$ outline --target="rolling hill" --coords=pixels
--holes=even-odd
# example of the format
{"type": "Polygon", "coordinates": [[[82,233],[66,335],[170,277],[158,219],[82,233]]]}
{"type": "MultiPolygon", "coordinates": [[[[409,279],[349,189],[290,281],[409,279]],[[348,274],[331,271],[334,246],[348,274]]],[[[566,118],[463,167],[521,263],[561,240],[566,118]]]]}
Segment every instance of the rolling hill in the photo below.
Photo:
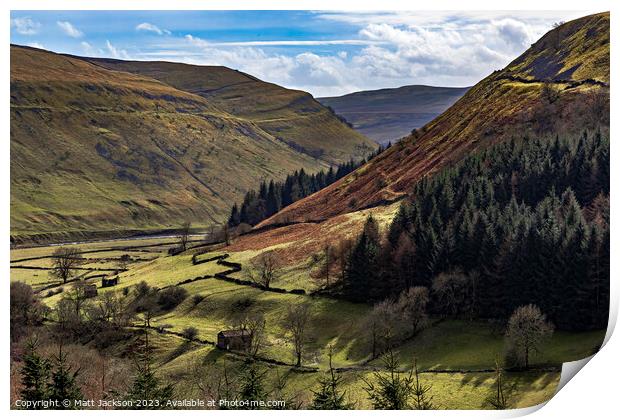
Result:
{"type": "Polygon", "coordinates": [[[326,188],[291,205],[262,223],[261,227],[276,223],[320,221],[339,215],[396,201],[408,195],[417,181],[458,161],[473,151],[513,137],[578,135],[585,129],[609,130],[609,13],[600,13],[565,23],[551,30],[503,70],[494,72],[473,87],[451,107],[435,119],[351,174],[326,188]]]}
{"type": "Polygon", "coordinates": [[[390,89],[385,89],[357,92],[337,97],[318,98],[319,102],[332,108],[339,115],[345,118],[359,132],[381,144],[395,141],[410,134],[413,129],[421,127],[439,115],[466,93],[469,88],[436,87],[420,85],[413,85],[390,89]]]}
{"type": "MultiPolygon", "coordinates": [[[[26,238],[76,238],[97,233],[112,236],[131,230],[165,229],[178,226],[185,219],[201,226],[223,221],[232,203],[263,178],[281,178],[301,167],[311,172],[327,167],[333,162],[360,156],[373,144],[341,123],[325,108],[316,103],[316,113],[327,121],[325,130],[314,121],[314,132],[320,136],[324,159],[318,159],[271,134],[253,121],[220,108],[225,99],[216,100],[179,89],[147,76],[108,69],[83,60],[32,48],[11,46],[11,236],[16,241],[26,238]],[[338,146],[330,156],[330,145],[340,142],[348,133],[351,147],[338,146]]],[[[296,122],[281,114],[282,119],[295,129],[296,122]]],[[[310,95],[294,93],[302,98],[310,95]]],[[[233,76],[239,73],[222,71],[233,76]]]]}
{"type": "Polygon", "coordinates": [[[176,88],[203,97],[220,109],[243,119],[250,121],[277,139],[284,142],[294,149],[331,164],[347,161],[352,158],[358,160],[367,156],[376,146],[373,142],[341,122],[330,110],[319,103],[308,93],[296,90],[287,89],[271,83],[265,82],[245,73],[220,66],[199,66],[180,63],[118,60],[90,58],[87,61],[106,68],[138,74],[156,79],[176,88]]]}

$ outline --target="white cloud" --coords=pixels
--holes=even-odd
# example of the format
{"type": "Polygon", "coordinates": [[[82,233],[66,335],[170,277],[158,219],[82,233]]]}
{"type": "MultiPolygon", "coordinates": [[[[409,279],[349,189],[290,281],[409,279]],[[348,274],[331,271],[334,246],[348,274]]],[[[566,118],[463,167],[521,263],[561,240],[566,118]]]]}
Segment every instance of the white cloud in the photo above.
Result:
{"type": "Polygon", "coordinates": [[[317,12],[316,16],[320,19],[345,23],[352,25],[363,26],[374,23],[383,23],[395,26],[420,27],[439,30],[465,28],[473,24],[487,22],[509,18],[520,20],[532,25],[545,24],[548,28],[551,22],[574,19],[588,14],[588,12],[580,11],[556,11],[552,10],[520,11],[516,10],[508,11],[460,11],[422,10],[420,11],[342,11],[335,11],[317,12]]]}
{"type": "Polygon", "coordinates": [[[95,52],[95,50],[92,45],[85,41],[81,41],[80,45],[82,49],[85,54],[94,54],[95,52]]]}
{"type": "Polygon", "coordinates": [[[219,47],[253,47],[292,46],[315,46],[338,45],[366,46],[368,45],[380,44],[384,42],[364,39],[318,40],[280,40],[258,41],[226,42],[209,42],[200,38],[188,34],[184,38],[193,45],[200,47],[208,47],[212,48],[219,47]]]}
{"type": "Polygon", "coordinates": [[[188,34],[184,37],[191,45],[199,47],[208,47],[209,43],[201,38],[192,36],[191,34],[188,34]]]}
{"type": "Polygon", "coordinates": [[[40,49],[45,49],[44,45],[40,43],[36,42],[30,42],[32,43],[28,43],[27,46],[40,49]]]}
{"type": "Polygon", "coordinates": [[[83,36],[83,32],[82,32],[69,22],[67,21],[57,21],[57,24],[65,34],[71,37],[76,38],[83,36]]]}
{"type": "Polygon", "coordinates": [[[172,33],[171,32],[165,29],[161,29],[157,26],[153,24],[146,22],[144,22],[139,24],[134,28],[138,31],[144,31],[157,33],[159,35],[168,34],[172,33]]]}
{"type": "MultiPolygon", "coordinates": [[[[205,65],[222,65],[243,71],[262,79],[292,88],[306,90],[317,96],[333,96],[360,90],[375,89],[413,84],[424,84],[440,86],[468,86],[474,84],[496,69],[501,69],[525,50],[551,27],[552,23],[583,15],[578,12],[372,12],[325,12],[317,15],[320,19],[339,21],[358,27],[357,34],[334,40],[282,40],[214,42],[188,34],[181,38],[169,37],[157,45],[151,43],[136,54],[142,59],[170,60],[205,65]],[[312,48],[315,46],[342,46],[337,48],[312,48]],[[294,50],[282,47],[295,46],[294,50]]],[[[118,57],[121,53],[108,47],[110,53],[118,57]]]]}
{"type": "Polygon", "coordinates": [[[106,47],[109,53],[113,58],[122,59],[130,59],[130,57],[126,50],[122,49],[120,49],[111,44],[109,40],[106,40],[106,47]]]}
{"type": "Polygon", "coordinates": [[[37,34],[41,26],[40,22],[34,21],[28,17],[24,17],[22,18],[17,18],[11,19],[11,27],[15,28],[16,32],[22,35],[33,35],[37,34]]]}
{"type": "Polygon", "coordinates": [[[334,45],[365,45],[374,44],[377,42],[366,40],[277,40],[273,41],[256,41],[234,42],[228,42],[210,43],[209,45],[213,47],[246,46],[311,46],[334,45]]]}

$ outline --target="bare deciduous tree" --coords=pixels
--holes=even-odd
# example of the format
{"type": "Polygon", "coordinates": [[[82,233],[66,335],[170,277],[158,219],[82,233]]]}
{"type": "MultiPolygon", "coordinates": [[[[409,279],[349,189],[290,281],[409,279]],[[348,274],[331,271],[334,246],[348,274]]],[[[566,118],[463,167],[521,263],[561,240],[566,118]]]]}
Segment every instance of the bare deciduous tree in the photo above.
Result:
{"type": "Polygon", "coordinates": [[[218,401],[222,399],[233,400],[237,398],[237,391],[238,386],[236,376],[232,374],[226,363],[225,358],[221,365],[215,362],[207,363],[201,358],[196,358],[190,362],[187,370],[193,372],[189,379],[191,386],[197,388],[201,396],[207,400],[213,400],[218,401]]]}
{"type": "Polygon", "coordinates": [[[509,319],[506,333],[507,359],[519,367],[528,369],[531,354],[535,352],[540,352],[540,348],[542,343],[553,334],[554,326],[546,320],[546,317],[537,306],[531,304],[529,305],[520,307],[515,310],[509,319]]]}
{"type": "Polygon", "coordinates": [[[65,284],[69,278],[75,275],[76,270],[82,265],[82,255],[80,249],[75,247],[64,247],[56,249],[52,257],[53,263],[53,267],[50,273],[52,276],[60,280],[65,284]]]}
{"type": "Polygon", "coordinates": [[[373,309],[365,320],[365,328],[368,333],[371,346],[372,357],[375,358],[383,352],[390,349],[393,345],[402,329],[400,328],[401,318],[396,305],[393,301],[388,299],[374,305],[373,309]]]}
{"type": "Polygon", "coordinates": [[[508,408],[508,396],[509,390],[507,390],[504,381],[504,377],[503,370],[501,366],[500,357],[496,355],[494,376],[495,378],[495,384],[492,391],[489,396],[485,400],[485,405],[493,408],[499,410],[503,410],[508,408]]]}
{"type": "Polygon", "coordinates": [[[258,355],[265,341],[265,332],[266,322],[264,316],[261,314],[252,314],[248,316],[246,323],[246,328],[250,333],[250,342],[248,346],[248,352],[250,356],[255,357],[258,355]]]}
{"type": "Polygon", "coordinates": [[[72,290],[67,293],[65,299],[68,299],[73,302],[74,309],[76,313],[76,317],[81,318],[86,301],[89,297],[88,290],[90,285],[84,281],[77,281],[73,286],[72,290]]]}
{"type": "Polygon", "coordinates": [[[116,327],[121,328],[128,326],[133,317],[128,307],[129,302],[127,296],[109,291],[102,294],[98,301],[99,312],[104,320],[116,327]]]}
{"type": "Polygon", "coordinates": [[[344,280],[348,268],[348,264],[351,258],[352,250],[353,252],[354,243],[351,239],[347,238],[342,238],[340,241],[334,251],[334,261],[336,262],[340,272],[340,280],[344,280]]]}
{"type": "Polygon", "coordinates": [[[405,321],[411,327],[411,335],[415,335],[417,333],[425,326],[428,321],[427,310],[427,306],[429,299],[428,289],[425,287],[411,287],[400,295],[396,305],[405,321]]]}
{"type": "Polygon", "coordinates": [[[432,280],[432,292],[436,295],[439,307],[442,313],[448,316],[454,316],[465,309],[467,298],[468,300],[468,284],[467,277],[459,271],[441,273],[432,280]]]}
{"type": "Polygon", "coordinates": [[[308,339],[308,326],[310,319],[310,306],[305,303],[295,305],[288,305],[287,312],[283,324],[283,328],[285,329],[294,348],[294,352],[296,357],[296,366],[301,366],[301,363],[304,349],[308,339]]]}
{"type": "Polygon", "coordinates": [[[245,310],[235,316],[234,317],[231,324],[231,329],[238,330],[245,330],[249,332],[250,340],[246,348],[247,354],[252,357],[256,357],[260,352],[265,341],[265,332],[266,322],[263,314],[249,311],[250,310],[245,310]]]}
{"type": "Polygon", "coordinates": [[[184,252],[187,248],[187,244],[189,240],[189,236],[191,227],[191,223],[189,222],[184,222],[181,228],[179,238],[180,243],[180,247],[184,252]]]}
{"type": "Polygon", "coordinates": [[[331,244],[326,242],[323,247],[321,253],[314,255],[312,263],[312,267],[318,266],[318,270],[315,275],[319,279],[324,280],[324,287],[329,288],[330,286],[330,276],[335,255],[334,248],[331,244]]]}
{"type": "Polygon", "coordinates": [[[278,279],[280,269],[274,251],[267,251],[254,258],[248,268],[247,273],[251,281],[268,289],[272,283],[278,279]]]}

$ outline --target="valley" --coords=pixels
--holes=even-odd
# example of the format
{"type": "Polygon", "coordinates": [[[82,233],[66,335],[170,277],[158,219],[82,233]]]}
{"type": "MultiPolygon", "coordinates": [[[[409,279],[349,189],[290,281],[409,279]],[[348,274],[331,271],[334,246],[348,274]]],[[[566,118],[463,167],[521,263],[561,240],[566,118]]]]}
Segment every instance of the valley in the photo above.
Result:
{"type": "Polygon", "coordinates": [[[359,132],[381,144],[394,143],[400,139],[409,135],[413,129],[417,129],[425,125],[446,110],[463,95],[467,92],[468,88],[435,87],[431,86],[414,85],[390,89],[357,92],[338,97],[317,98],[323,105],[331,107],[337,114],[342,116],[359,132]]]}
{"type": "MultiPolygon", "coordinates": [[[[216,278],[218,274],[227,269],[213,260],[202,264],[192,265],[192,255],[199,251],[204,240],[193,237],[190,243],[194,249],[175,256],[167,256],[167,251],[176,241],[153,239],[116,241],[111,247],[109,242],[93,242],[82,246],[82,252],[87,260],[82,273],[75,281],[102,275],[98,270],[118,270],[121,256],[129,255],[129,264],[121,271],[119,285],[99,289],[99,295],[119,293],[123,288],[132,288],[143,281],[161,288],[178,286],[186,290],[188,298],[171,311],[151,317],[149,333],[157,371],[164,377],[174,378],[177,389],[189,398],[203,397],[195,386],[195,371],[203,359],[209,361],[210,369],[221,369],[227,365],[232,373],[242,368],[244,357],[242,352],[220,350],[215,346],[217,333],[230,327],[239,316],[239,302],[250,302],[250,309],[265,316],[265,336],[263,346],[256,361],[272,375],[283,375],[286,379],[285,393],[303,400],[311,397],[308,390],[313,389],[322,372],[328,368],[326,356],[328,346],[333,346],[335,367],[343,376],[349,398],[357,403],[357,408],[369,408],[364,398],[363,379],[382,367],[381,361],[371,356],[367,333],[358,321],[369,315],[372,305],[354,304],[315,294],[316,290],[308,289],[301,295],[290,292],[300,284],[293,275],[285,274],[275,286],[287,291],[281,292],[263,291],[254,287],[216,278]],[[312,309],[309,331],[313,339],[308,345],[301,367],[295,367],[293,350],[281,323],[286,305],[308,303],[312,309]],[[185,336],[187,327],[197,327],[197,334],[190,339],[185,336]],[[200,303],[195,303],[194,296],[201,296],[200,303]]],[[[423,380],[433,384],[433,398],[443,409],[484,407],[489,387],[493,382],[493,362],[495,355],[503,350],[503,339],[492,323],[435,319],[421,334],[393,349],[401,361],[398,369],[407,370],[415,356],[423,380]]],[[[558,383],[560,365],[563,361],[584,358],[599,345],[604,335],[604,330],[587,333],[557,333],[534,360],[532,368],[528,373],[509,373],[506,380],[515,387],[511,403],[513,407],[525,407],[543,402],[552,396],[558,383]]],[[[62,295],[57,289],[72,287],[56,283],[48,277],[46,268],[27,270],[11,267],[12,280],[27,283],[40,295],[43,303],[52,307],[57,305],[62,295]]],[[[55,246],[12,250],[12,266],[48,266],[55,246]]],[[[227,254],[226,262],[248,261],[246,255],[232,251],[223,244],[207,246],[212,250],[199,256],[205,260],[227,254]]],[[[132,339],[114,345],[125,347],[131,346],[132,339]]],[[[243,271],[231,277],[244,279],[243,271]]],[[[136,319],[135,328],[140,328],[141,322],[136,319]]]]}
{"type": "Polygon", "coordinates": [[[513,409],[543,404],[556,393],[563,363],[588,357],[599,351],[607,330],[610,294],[610,253],[609,12],[558,24],[503,69],[495,71],[470,88],[434,88],[419,85],[315,100],[310,94],[269,83],[227,67],[63,55],[29,47],[11,46],[11,400],[48,394],[32,384],[49,382],[50,372],[76,372],[63,392],[90,398],[165,401],[177,399],[283,401],[288,409],[513,409]],[[386,148],[376,144],[397,135],[409,123],[408,135],[386,148]],[[395,398],[389,386],[397,387],[404,397],[395,398]]]}

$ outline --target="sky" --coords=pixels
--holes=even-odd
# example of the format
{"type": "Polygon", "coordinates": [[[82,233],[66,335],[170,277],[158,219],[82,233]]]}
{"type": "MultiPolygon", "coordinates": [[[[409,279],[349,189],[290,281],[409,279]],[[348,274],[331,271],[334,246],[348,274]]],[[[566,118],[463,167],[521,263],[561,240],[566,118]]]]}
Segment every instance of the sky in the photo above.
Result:
{"type": "Polygon", "coordinates": [[[283,11],[11,11],[11,42],[76,55],[137,60],[161,60],[207,65],[222,65],[251,74],[261,79],[287,87],[308,91],[316,97],[335,96],[357,91],[420,84],[436,86],[471,86],[495,70],[503,68],[551,28],[554,23],[570,20],[588,14],[580,11],[497,11],[438,12],[283,11]]]}

